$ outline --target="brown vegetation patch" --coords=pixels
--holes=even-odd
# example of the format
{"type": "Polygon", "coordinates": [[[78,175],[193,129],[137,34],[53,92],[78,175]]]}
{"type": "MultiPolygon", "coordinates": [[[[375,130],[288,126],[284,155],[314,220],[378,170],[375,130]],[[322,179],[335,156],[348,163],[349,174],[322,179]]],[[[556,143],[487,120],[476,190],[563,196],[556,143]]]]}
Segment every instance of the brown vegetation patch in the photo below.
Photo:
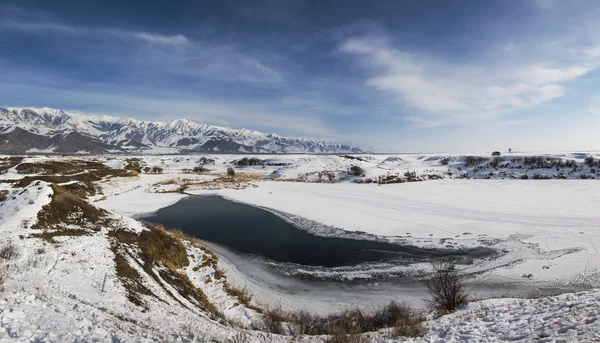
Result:
{"type": "Polygon", "coordinates": [[[43,207],[37,216],[37,222],[31,227],[35,229],[48,229],[63,230],[65,225],[74,225],[99,230],[101,226],[110,224],[110,220],[107,216],[107,212],[90,204],[59,186],[55,185],[51,185],[54,192],[51,202],[43,207]]]}
{"type": "Polygon", "coordinates": [[[161,226],[147,224],[149,231],[143,231],[138,237],[138,244],[140,248],[146,255],[154,260],[159,261],[170,269],[175,270],[188,266],[189,262],[187,254],[187,250],[182,242],[171,235],[161,226]]]}
{"type": "MultiPolygon", "coordinates": [[[[146,224],[148,230],[139,234],[120,229],[108,234],[121,244],[127,244],[131,247],[124,249],[134,249],[136,256],[141,260],[140,267],[161,286],[166,293],[175,300],[185,306],[163,283],[166,283],[173,287],[180,295],[192,303],[205,309],[215,318],[221,316],[215,306],[211,304],[204,292],[193,284],[186,274],[179,272],[178,269],[183,268],[189,265],[186,247],[178,237],[184,233],[171,234],[161,226],[146,224]]],[[[129,300],[135,303],[137,301],[135,297],[129,300]]]]}
{"type": "Polygon", "coordinates": [[[191,302],[201,306],[207,310],[212,314],[218,314],[218,310],[208,299],[202,290],[194,286],[194,285],[186,274],[174,271],[170,269],[160,269],[158,272],[161,278],[175,288],[178,292],[180,294],[191,302]]]}
{"type": "Polygon", "coordinates": [[[422,324],[424,318],[407,305],[391,303],[372,312],[365,312],[357,308],[323,316],[306,311],[287,312],[279,308],[265,310],[262,323],[253,325],[260,329],[280,334],[305,335],[320,335],[324,334],[333,335],[331,339],[340,338],[348,338],[348,334],[353,335],[366,332],[376,331],[385,328],[392,328],[392,334],[405,337],[415,337],[425,335],[425,330],[422,324]]]}
{"type": "Polygon", "coordinates": [[[115,256],[114,260],[115,262],[116,274],[122,283],[127,292],[127,299],[138,306],[143,306],[142,298],[141,295],[154,295],[143,283],[141,276],[134,268],[130,266],[125,257],[119,252],[117,248],[113,246],[111,249],[115,256]]]}
{"type": "Polygon", "coordinates": [[[249,173],[239,173],[239,172],[232,175],[223,174],[215,180],[198,182],[189,182],[184,185],[186,189],[194,187],[194,188],[203,189],[213,190],[220,189],[245,189],[249,187],[257,187],[256,185],[250,182],[262,181],[266,180],[265,176],[261,174],[249,173]]]}
{"type": "Polygon", "coordinates": [[[63,161],[65,160],[49,160],[51,161],[28,163],[22,163],[17,166],[16,169],[19,173],[28,174],[36,174],[41,173],[47,175],[59,174],[68,175],[80,173],[89,170],[99,170],[112,169],[101,163],[93,161],[77,160],[63,161]]]}
{"type": "Polygon", "coordinates": [[[137,241],[138,236],[135,232],[127,231],[122,229],[118,229],[109,232],[109,236],[115,238],[119,243],[126,244],[135,244],[137,241]]]}

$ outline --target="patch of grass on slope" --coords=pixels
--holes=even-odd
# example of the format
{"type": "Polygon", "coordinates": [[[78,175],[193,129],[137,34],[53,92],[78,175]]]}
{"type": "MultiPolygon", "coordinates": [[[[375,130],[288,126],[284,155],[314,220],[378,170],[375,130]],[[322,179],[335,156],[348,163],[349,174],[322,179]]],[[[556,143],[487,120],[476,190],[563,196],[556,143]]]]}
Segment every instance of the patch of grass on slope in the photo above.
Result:
{"type": "Polygon", "coordinates": [[[89,230],[99,231],[102,226],[107,226],[111,224],[111,219],[107,217],[107,212],[92,205],[61,187],[56,185],[51,185],[53,192],[52,199],[49,204],[43,206],[41,211],[37,215],[37,222],[31,226],[33,229],[42,230],[45,232],[33,234],[32,237],[39,237],[54,243],[53,238],[57,236],[76,236],[89,234],[89,230]]]}
{"type": "MultiPolygon", "coordinates": [[[[166,293],[184,306],[186,306],[165,286],[163,282],[167,283],[177,291],[182,297],[206,310],[215,317],[221,316],[216,308],[209,300],[202,290],[196,287],[184,272],[178,270],[189,266],[188,252],[181,240],[159,226],[147,224],[148,230],[144,231],[139,234],[123,230],[116,230],[109,234],[116,239],[115,245],[127,250],[132,255],[137,256],[140,262],[140,267],[161,286],[166,293]]],[[[143,294],[130,285],[130,279],[119,276],[130,294],[129,299],[137,305],[136,301],[140,299],[139,294],[143,294]]],[[[121,262],[115,261],[118,268],[125,268],[121,262]]],[[[114,250],[117,259],[120,250],[114,250]]],[[[130,273],[131,278],[136,276],[130,273]]]]}

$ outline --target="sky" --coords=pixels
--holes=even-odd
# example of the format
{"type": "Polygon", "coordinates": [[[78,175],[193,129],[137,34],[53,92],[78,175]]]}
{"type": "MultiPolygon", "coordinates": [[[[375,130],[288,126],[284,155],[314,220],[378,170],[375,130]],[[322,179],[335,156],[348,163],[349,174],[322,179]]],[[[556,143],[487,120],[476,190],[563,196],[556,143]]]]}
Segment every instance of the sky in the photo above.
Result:
{"type": "Polygon", "coordinates": [[[293,1],[280,0],[268,1],[57,1],[1,0],[0,5],[0,107],[48,107],[94,114],[107,114],[159,121],[185,118],[208,124],[245,128],[289,136],[349,142],[381,152],[481,152],[494,150],[535,151],[600,150],[600,3],[596,1],[520,0],[293,1]]]}

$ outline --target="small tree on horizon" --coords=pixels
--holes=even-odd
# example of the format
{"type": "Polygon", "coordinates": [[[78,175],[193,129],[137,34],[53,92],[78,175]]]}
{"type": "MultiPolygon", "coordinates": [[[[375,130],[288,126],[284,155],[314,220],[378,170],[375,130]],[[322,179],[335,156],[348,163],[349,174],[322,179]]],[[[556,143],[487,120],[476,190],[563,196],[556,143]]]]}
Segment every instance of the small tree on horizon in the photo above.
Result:
{"type": "Polygon", "coordinates": [[[508,151],[510,153],[512,153],[512,148],[509,148],[508,151]]]}

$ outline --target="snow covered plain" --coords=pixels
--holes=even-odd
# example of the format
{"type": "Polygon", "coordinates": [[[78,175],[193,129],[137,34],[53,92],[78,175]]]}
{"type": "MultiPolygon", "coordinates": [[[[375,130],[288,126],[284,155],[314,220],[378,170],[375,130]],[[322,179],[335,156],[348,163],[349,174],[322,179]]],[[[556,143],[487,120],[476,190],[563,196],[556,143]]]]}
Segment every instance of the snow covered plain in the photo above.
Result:
{"type": "MultiPolygon", "coordinates": [[[[464,156],[450,156],[449,165],[439,165],[442,157],[413,155],[391,156],[362,156],[359,161],[337,156],[278,156],[272,158],[287,165],[236,167],[239,172],[266,176],[270,179],[300,180],[309,182],[249,181],[257,187],[207,188],[200,183],[212,181],[240,156],[218,155],[208,167],[215,175],[186,174],[182,170],[198,166],[199,156],[141,156],[146,166],[161,165],[166,173],[157,175],[142,173],[138,178],[115,178],[97,183],[102,192],[90,199],[98,206],[130,216],[148,213],[173,203],[185,195],[174,192],[173,184],[188,182],[187,194],[217,193],[234,200],[272,209],[344,229],[363,231],[395,241],[414,245],[458,248],[486,244],[505,252],[497,259],[465,267],[464,273],[473,273],[472,283],[513,285],[533,290],[550,288],[561,291],[598,287],[600,262],[594,246],[600,225],[600,187],[595,180],[517,180],[524,174],[561,178],[560,173],[571,179],[589,178],[595,168],[584,163],[584,159],[594,154],[552,154],[553,158],[574,159],[578,166],[538,169],[526,169],[507,166],[499,170],[489,166],[465,167],[464,156]],[[330,177],[322,171],[332,172],[334,182],[360,180],[393,174],[403,178],[408,170],[420,176],[440,175],[442,180],[380,185],[345,182],[328,184],[330,177]],[[347,169],[360,163],[366,176],[351,176],[347,169]],[[459,168],[471,178],[492,178],[488,180],[455,180],[459,168]]],[[[291,338],[234,328],[216,323],[204,314],[182,307],[148,279],[161,300],[148,297],[148,309],[144,312],[129,302],[114,273],[114,266],[104,230],[90,235],[57,238],[59,244],[49,244],[40,239],[25,237],[29,231],[23,220],[34,218],[53,192],[46,184],[17,190],[0,205],[0,228],[2,245],[11,242],[18,246],[19,257],[11,266],[12,273],[0,295],[0,342],[118,341],[122,342],[157,341],[184,341],[215,339],[223,343],[242,332],[249,342],[288,342],[291,338]],[[109,279],[105,291],[101,285],[105,274],[109,279]]],[[[408,340],[416,342],[499,342],[503,341],[584,342],[600,341],[600,293],[592,290],[537,299],[503,299],[474,302],[457,313],[426,321],[426,337],[408,340]]],[[[194,272],[190,266],[185,272],[228,315],[242,322],[254,315],[243,307],[237,307],[215,282],[204,286],[202,270],[194,272]]],[[[122,166],[126,157],[90,157],[114,166],[122,166]]],[[[371,342],[395,342],[383,331],[371,334],[371,342]]],[[[286,297],[266,291],[258,298],[286,302],[286,297]]],[[[124,217],[120,222],[134,231],[142,230],[136,221],[124,217]]],[[[243,283],[243,275],[230,266],[233,282],[243,283]]],[[[294,341],[322,341],[316,337],[302,337],[294,341]]],[[[28,161],[44,161],[39,156],[28,161]]],[[[19,175],[10,169],[6,175],[19,175]]],[[[4,182],[1,189],[11,189],[4,182]]]]}

